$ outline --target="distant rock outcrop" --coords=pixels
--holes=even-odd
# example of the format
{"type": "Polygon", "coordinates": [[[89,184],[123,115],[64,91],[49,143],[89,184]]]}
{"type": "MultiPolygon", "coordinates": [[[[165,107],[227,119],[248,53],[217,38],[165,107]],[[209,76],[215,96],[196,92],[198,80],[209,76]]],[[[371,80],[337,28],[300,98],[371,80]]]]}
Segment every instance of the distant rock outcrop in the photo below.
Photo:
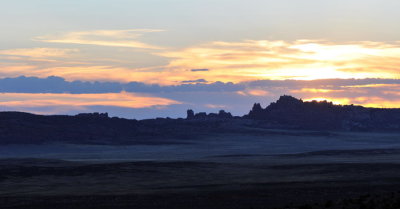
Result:
{"type": "Polygon", "coordinates": [[[285,95],[280,97],[277,101],[272,103],[265,108],[262,108],[260,104],[256,103],[253,107],[249,114],[244,116],[244,118],[264,121],[275,126],[286,128],[322,129],[327,130],[357,130],[364,131],[385,130],[400,131],[400,109],[366,108],[361,106],[349,105],[336,105],[331,102],[325,101],[314,101],[306,102],[287,95],[285,95]]]}
{"type": "Polygon", "coordinates": [[[187,111],[187,119],[194,119],[195,115],[194,116],[194,111],[190,109],[188,110],[187,111]]]}
{"type": "Polygon", "coordinates": [[[81,113],[77,115],[76,116],[76,117],[87,118],[94,118],[92,119],[101,118],[109,118],[108,113],[100,113],[97,112],[93,113],[81,113]]]}
{"type": "Polygon", "coordinates": [[[232,114],[223,110],[221,110],[217,113],[211,113],[207,114],[206,112],[201,112],[194,114],[194,111],[190,109],[188,110],[187,111],[187,115],[186,119],[190,120],[195,119],[199,120],[199,119],[203,120],[212,119],[229,119],[233,118],[232,114]]]}

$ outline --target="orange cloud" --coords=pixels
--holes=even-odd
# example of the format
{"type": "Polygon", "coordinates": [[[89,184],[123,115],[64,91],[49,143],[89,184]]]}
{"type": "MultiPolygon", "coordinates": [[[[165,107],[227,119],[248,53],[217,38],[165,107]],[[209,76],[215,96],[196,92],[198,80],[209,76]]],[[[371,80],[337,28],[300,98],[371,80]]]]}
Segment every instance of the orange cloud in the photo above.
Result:
{"type": "Polygon", "coordinates": [[[223,109],[227,107],[226,105],[222,105],[212,104],[206,104],[205,106],[209,108],[216,109],[223,109]]]}
{"type": "MultiPolygon", "coordinates": [[[[56,65],[61,64],[66,64],[67,62],[60,60],[64,60],[68,58],[72,58],[72,55],[76,55],[79,51],[78,49],[74,49],[52,48],[22,48],[20,49],[16,49],[0,50],[0,59],[7,60],[8,63],[13,62],[21,63],[25,62],[31,64],[35,62],[39,62],[40,64],[36,63],[38,67],[45,67],[44,63],[48,64],[51,63],[56,65]]],[[[5,71],[3,68],[3,72],[5,71]]]]}
{"type": "Polygon", "coordinates": [[[240,91],[236,92],[237,94],[245,96],[266,96],[271,94],[268,91],[259,89],[247,89],[249,90],[240,91]]]}
{"type": "Polygon", "coordinates": [[[341,87],[350,88],[375,88],[392,87],[400,87],[400,84],[367,84],[363,85],[355,85],[347,86],[343,86],[341,87]]]}
{"type": "Polygon", "coordinates": [[[292,93],[303,93],[307,92],[314,93],[325,93],[338,92],[342,92],[345,90],[340,90],[326,89],[310,88],[303,88],[299,90],[291,90],[292,93]]]}
{"type": "Polygon", "coordinates": [[[0,62],[0,77],[4,78],[5,77],[13,77],[23,75],[38,75],[34,72],[36,72],[37,67],[32,65],[27,65],[9,64],[4,64],[0,62]]]}
{"type": "Polygon", "coordinates": [[[0,93],[0,106],[13,108],[24,107],[36,107],[67,106],[71,108],[82,108],[86,106],[111,106],[129,108],[146,108],[158,106],[166,106],[176,104],[180,104],[180,102],[174,100],[131,93],[122,92],[120,93],[87,94],[65,94],[43,93],[0,93]]]}

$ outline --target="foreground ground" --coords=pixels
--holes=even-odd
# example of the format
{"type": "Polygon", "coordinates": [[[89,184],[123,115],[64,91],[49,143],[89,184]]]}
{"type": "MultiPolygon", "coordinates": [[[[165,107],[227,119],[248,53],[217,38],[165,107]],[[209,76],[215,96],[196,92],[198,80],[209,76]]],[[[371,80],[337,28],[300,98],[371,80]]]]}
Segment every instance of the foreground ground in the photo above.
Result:
{"type": "Polygon", "coordinates": [[[186,208],[227,208],[231,209],[272,208],[400,208],[400,150],[397,142],[400,138],[394,134],[352,134],[334,133],[319,135],[314,133],[304,134],[283,133],[279,132],[274,135],[262,136],[254,136],[245,141],[242,136],[209,139],[200,143],[188,143],[142,147],[105,147],[101,148],[68,146],[60,149],[59,145],[53,145],[26,153],[17,155],[24,148],[12,147],[4,147],[0,150],[7,150],[0,161],[0,208],[10,209],[29,208],[35,209],[72,208],[76,209],[101,208],[186,208]]]}

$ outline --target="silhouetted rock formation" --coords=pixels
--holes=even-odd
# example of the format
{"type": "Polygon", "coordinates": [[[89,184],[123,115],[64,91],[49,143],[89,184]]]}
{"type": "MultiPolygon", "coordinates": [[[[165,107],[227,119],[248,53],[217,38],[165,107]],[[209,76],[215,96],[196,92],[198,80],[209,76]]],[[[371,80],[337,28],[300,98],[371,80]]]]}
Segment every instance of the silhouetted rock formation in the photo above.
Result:
{"type": "Polygon", "coordinates": [[[194,116],[194,111],[190,109],[188,110],[187,111],[187,119],[193,119],[195,115],[194,116]]]}
{"type": "Polygon", "coordinates": [[[253,119],[264,119],[265,117],[263,108],[262,108],[260,103],[255,103],[253,106],[253,107],[250,111],[247,117],[253,119]]]}
{"type": "Polygon", "coordinates": [[[93,113],[81,113],[77,115],[76,116],[76,117],[87,118],[91,118],[95,119],[100,118],[106,118],[110,117],[108,115],[108,113],[100,113],[97,112],[93,113]]]}
{"type": "Polygon", "coordinates": [[[233,117],[231,113],[227,112],[223,111],[225,110],[221,110],[217,113],[219,114],[214,113],[210,113],[208,114],[205,112],[201,112],[194,114],[193,110],[187,110],[187,117],[186,119],[190,120],[194,119],[201,120],[206,120],[211,119],[209,120],[222,119],[232,119],[233,117]]]}
{"type": "Polygon", "coordinates": [[[335,105],[331,102],[323,101],[318,102],[316,101],[304,102],[291,96],[283,95],[277,101],[272,103],[264,109],[258,103],[254,104],[253,109],[243,118],[258,120],[262,120],[277,127],[290,128],[320,129],[329,130],[353,130],[372,131],[377,130],[381,131],[394,130],[400,131],[400,109],[365,108],[361,106],[347,105],[335,105]]]}

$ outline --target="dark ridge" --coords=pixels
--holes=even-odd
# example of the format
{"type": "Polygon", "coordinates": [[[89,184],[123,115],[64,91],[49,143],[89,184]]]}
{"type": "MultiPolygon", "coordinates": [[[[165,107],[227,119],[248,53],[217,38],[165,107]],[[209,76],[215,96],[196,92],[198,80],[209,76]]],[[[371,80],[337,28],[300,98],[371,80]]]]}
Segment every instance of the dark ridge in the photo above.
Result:
{"type": "Polygon", "coordinates": [[[80,144],[157,144],[186,143],[186,139],[199,139],[205,136],[220,134],[237,134],[266,135],[271,134],[271,129],[313,130],[307,135],[330,135],[329,131],[361,131],[400,132],[400,109],[365,108],[361,106],[347,105],[336,105],[326,101],[319,102],[315,101],[305,102],[290,96],[284,95],[264,109],[259,103],[255,103],[250,113],[242,117],[232,116],[232,114],[223,110],[218,113],[196,113],[192,110],[188,110],[186,119],[161,118],[145,120],[132,120],[114,117],[109,117],[107,113],[85,113],[74,116],[59,115],[47,116],[18,112],[0,112],[0,144],[33,144],[54,143],[58,142],[80,144]]]}

